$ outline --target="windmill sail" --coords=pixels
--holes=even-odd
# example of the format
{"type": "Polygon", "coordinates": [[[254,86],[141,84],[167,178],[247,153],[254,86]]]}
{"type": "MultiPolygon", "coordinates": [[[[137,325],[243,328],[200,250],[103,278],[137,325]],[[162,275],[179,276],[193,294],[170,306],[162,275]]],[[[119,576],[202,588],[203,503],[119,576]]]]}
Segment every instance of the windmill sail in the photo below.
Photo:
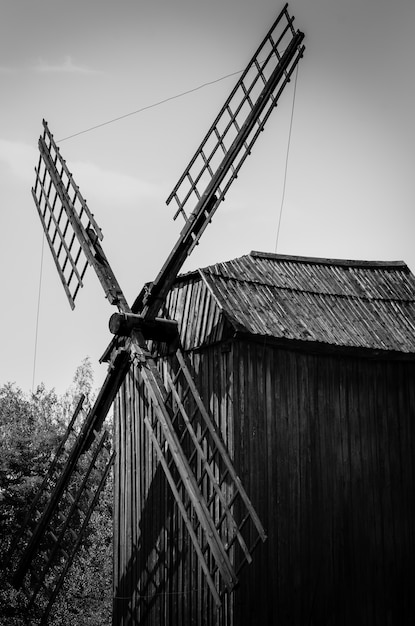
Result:
{"type": "MultiPolygon", "coordinates": [[[[128,335],[117,337],[108,350],[110,365],[106,380],[67,456],[43,511],[36,505],[36,525],[25,524],[28,532],[15,568],[14,582],[22,585],[31,576],[35,583],[29,592],[30,602],[34,603],[51,577],[54,581],[42,606],[47,614],[63,580],[96,502],[88,487],[89,477],[97,470],[101,475],[100,490],[114,460],[114,455],[107,452],[106,434],[99,434],[108,411],[133,364],[138,367],[152,410],[133,417],[142,419],[171,489],[216,604],[220,606],[222,594],[237,585],[239,569],[250,560],[256,544],[266,538],[264,530],[233,466],[230,456],[210,414],[203,404],[185,359],[178,349],[172,369],[162,375],[144,337],[152,337],[164,300],[184,262],[205,229],[248,155],[304,51],[302,33],[295,30],[286,5],[259,47],[167,201],[174,199],[186,222],[178,240],[151,287],[144,289],[130,309],[100,244],[102,234],[60,154],[46,123],[39,142],[40,158],[32,193],[55,264],[72,308],[88,265],[92,265],[109,300],[132,324],[128,335]],[[70,551],[65,547],[67,533],[78,536],[70,551]],[[71,490],[79,467],[81,471],[80,485],[71,490]],[[85,496],[87,505],[81,509],[78,504],[85,496]],[[80,515],[81,519],[77,529],[72,524],[80,515]]],[[[116,516],[123,516],[121,491],[135,480],[131,467],[119,464],[125,446],[134,457],[135,443],[130,432],[117,440],[116,516]]],[[[125,574],[120,570],[117,575],[120,580],[125,574]]],[[[125,537],[120,539],[120,545],[126,545],[125,537]]],[[[116,518],[115,529],[121,530],[116,518]]]]}
{"type": "Polygon", "coordinates": [[[304,33],[295,30],[293,24],[294,18],[290,16],[286,4],[249,63],[167,200],[168,205],[173,199],[178,206],[175,216],[182,215],[186,221],[180,238],[145,298],[145,314],[152,316],[156,315],[160,306],[185,260],[199,240],[232,183],[235,179],[269,117],[304,51],[303,41],[304,33]]]}
{"type": "Polygon", "coordinates": [[[79,289],[83,284],[83,280],[88,264],[93,266],[111,304],[121,303],[121,310],[128,309],[120,287],[108,265],[99,243],[103,238],[102,232],[97,223],[63,159],[45,120],[43,120],[44,133],[39,139],[39,163],[35,170],[36,178],[32,193],[50,250],[70,305],[73,310],[79,289]]]}
{"type": "Polygon", "coordinates": [[[220,203],[254,144],[291,75],[304,50],[300,45],[303,35],[295,30],[293,24],[294,19],[289,14],[285,6],[256,51],[188,165],[166,201],[168,205],[173,199],[178,207],[175,218],[180,214],[188,221],[187,211],[194,211],[204,194],[208,195],[211,187],[216,196],[215,209],[220,203]],[[228,168],[226,161],[231,164],[228,168]]]}

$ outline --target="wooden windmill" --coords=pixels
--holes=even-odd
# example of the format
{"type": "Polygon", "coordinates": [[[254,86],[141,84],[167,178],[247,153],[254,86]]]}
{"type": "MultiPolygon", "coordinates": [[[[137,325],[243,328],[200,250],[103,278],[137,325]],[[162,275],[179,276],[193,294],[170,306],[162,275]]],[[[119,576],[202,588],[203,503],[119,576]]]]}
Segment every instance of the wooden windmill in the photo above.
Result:
{"type": "MultiPolygon", "coordinates": [[[[40,157],[32,194],[59,274],[72,309],[88,265],[92,265],[109,301],[119,310],[110,319],[110,329],[116,336],[106,352],[109,362],[108,374],[93,406],[85,408],[81,399],[63,441],[14,545],[14,585],[25,588],[30,604],[38,607],[45,622],[72,561],[110,469],[114,465],[114,589],[120,588],[121,580],[129,576],[129,587],[137,585],[131,564],[134,559],[134,534],[138,534],[135,494],[137,489],[135,473],[136,440],[133,431],[116,411],[117,427],[113,453],[108,444],[108,434],[103,427],[105,418],[132,366],[138,368],[147,400],[142,407],[132,407],[133,422],[144,423],[157,463],[167,482],[180,519],[205,580],[212,602],[218,608],[236,586],[241,566],[252,561],[252,553],[257,543],[266,539],[265,531],[238,476],[214,418],[199,395],[189,364],[178,343],[177,323],[163,317],[163,303],[185,261],[199,240],[251,150],[304,51],[303,33],[297,31],[285,5],[244,71],[168,199],[177,203],[176,217],[181,214],[185,223],[178,240],[153,283],[143,289],[130,307],[101,247],[102,233],[72,177],[44,120],[44,133],[39,140],[40,157]],[[153,342],[162,342],[174,357],[169,368],[160,368],[152,353],[153,342]]],[[[132,609],[128,612],[115,600],[113,624],[135,624],[132,609]]]]}

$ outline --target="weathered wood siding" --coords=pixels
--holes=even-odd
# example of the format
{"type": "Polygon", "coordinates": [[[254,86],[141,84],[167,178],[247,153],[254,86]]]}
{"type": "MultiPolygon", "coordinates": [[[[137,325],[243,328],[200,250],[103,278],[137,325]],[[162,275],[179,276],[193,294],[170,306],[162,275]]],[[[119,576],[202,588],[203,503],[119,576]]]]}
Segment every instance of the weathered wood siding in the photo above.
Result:
{"type": "MultiPolygon", "coordinates": [[[[138,625],[182,625],[186,624],[232,626],[232,599],[226,598],[221,609],[217,610],[178,509],[166,480],[164,472],[152,447],[143,419],[144,414],[152,411],[138,368],[133,367],[118,396],[115,416],[117,451],[117,461],[115,469],[114,553],[115,579],[113,624],[117,626],[138,625]]],[[[206,392],[206,403],[211,406],[229,450],[233,450],[233,439],[228,368],[229,352],[223,355],[219,345],[203,357],[203,372],[197,382],[206,392]]],[[[160,368],[168,367],[168,359],[160,368]]],[[[200,360],[196,357],[196,367],[200,360]]]]}
{"type": "Polygon", "coordinates": [[[235,595],[235,624],[321,625],[382,625],[415,623],[415,611],[413,562],[415,558],[415,472],[413,451],[415,442],[415,363],[309,354],[285,350],[254,342],[237,342],[233,351],[233,387],[235,426],[235,461],[243,481],[268,531],[268,542],[259,548],[253,564],[242,573],[240,588],[235,595]]]}
{"type": "Polygon", "coordinates": [[[234,460],[238,472],[268,533],[268,540],[255,551],[253,564],[241,571],[241,585],[218,613],[215,609],[205,581],[141,419],[142,412],[148,408],[138,372],[133,370],[118,399],[117,412],[119,457],[116,475],[123,495],[115,512],[120,531],[115,540],[122,539],[115,565],[118,583],[114,624],[237,626],[264,624],[293,625],[373,625],[408,624],[415,623],[413,562],[415,558],[415,464],[413,451],[415,440],[415,364],[411,361],[390,361],[354,356],[315,354],[284,349],[272,343],[236,340],[226,344],[211,345],[191,355],[200,392],[213,413],[234,460]]]}
{"type": "MultiPolygon", "coordinates": [[[[335,626],[415,624],[414,564],[415,558],[415,471],[413,453],[415,441],[415,278],[404,264],[303,258],[255,253],[182,276],[176,281],[160,313],[178,322],[182,347],[191,357],[200,393],[214,415],[244,485],[268,533],[268,539],[254,554],[254,563],[240,572],[240,586],[217,612],[143,423],[143,416],[150,411],[138,371],[133,368],[118,397],[116,410],[115,525],[115,626],[140,625],[254,626],[265,624],[288,626],[335,626]]],[[[167,366],[166,346],[158,347],[161,367],[167,366]]]]}

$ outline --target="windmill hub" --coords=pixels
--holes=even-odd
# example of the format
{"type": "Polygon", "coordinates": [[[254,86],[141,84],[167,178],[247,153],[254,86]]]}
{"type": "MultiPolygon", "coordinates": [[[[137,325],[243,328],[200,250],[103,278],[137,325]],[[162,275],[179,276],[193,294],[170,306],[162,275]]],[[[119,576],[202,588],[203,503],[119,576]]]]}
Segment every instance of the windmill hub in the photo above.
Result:
{"type": "Polygon", "coordinates": [[[150,339],[170,343],[178,338],[178,323],[175,321],[161,318],[157,318],[150,320],[146,320],[142,315],[131,313],[114,313],[109,320],[109,328],[112,334],[119,336],[126,337],[130,336],[131,332],[135,330],[141,332],[145,339],[150,339]]]}

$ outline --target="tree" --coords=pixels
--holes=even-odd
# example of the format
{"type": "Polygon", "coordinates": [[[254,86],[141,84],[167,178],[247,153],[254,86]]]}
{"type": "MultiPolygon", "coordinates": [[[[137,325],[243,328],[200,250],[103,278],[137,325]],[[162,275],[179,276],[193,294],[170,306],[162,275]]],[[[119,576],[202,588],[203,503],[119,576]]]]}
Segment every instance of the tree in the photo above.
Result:
{"type": "Polygon", "coordinates": [[[34,494],[50,461],[52,451],[56,445],[63,430],[63,423],[59,411],[58,398],[53,390],[48,392],[42,384],[31,397],[27,398],[20,389],[13,384],[9,383],[0,388],[0,500],[1,504],[0,529],[3,537],[9,537],[14,527],[21,522],[24,511],[34,494]]]}
{"type": "Polygon", "coordinates": [[[85,406],[92,406],[94,399],[94,392],[93,388],[94,382],[93,370],[90,357],[86,357],[77,368],[74,375],[72,383],[61,399],[61,403],[63,411],[71,415],[81,395],[85,395],[85,406]]]}
{"type": "Polygon", "coordinates": [[[89,525],[89,532],[75,558],[70,574],[66,579],[62,590],[53,609],[49,626],[100,626],[111,625],[112,598],[112,476],[108,480],[89,525]]]}
{"type": "MultiPolygon", "coordinates": [[[[43,385],[39,386],[34,394],[28,397],[15,385],[9,383],[0,388],[0,531],[2,539],[0,550],[0,561],[5,563],[13,535],[24,519],[25,511],[35,494],[50,461],[52,451],[60,437],[63,426],[59,412],[57,395],[53,390],[48,392],[43,385]]],[[[7,584],[7,572],[2,572],[1,579],[0,610],[1,622],[8,625],[21,623],[21,615],[22,596],[7,584]]]]}
{"type": "MultiPolygon", "coordinates": [[[[55,449],[64,432],[80,393],[85,390],[88,401],[92,403],[93,376],[90,360],[86,358],[76,371],[73,383],[67,393],[59,399],[54,390],[48,392],[43,385],[39,386],[34,394],[26,395],[16,385],[8,383],[0,388],[0,531],[2,539],[0,550],[0,561],[4,563],[15,530],[19,527],[51,461],[55,449]]],[[[66,583],[59,596],[49,622],[53,626],[64,626],[75,623],[80,626],[100,626],[109,623],[111,607],[112,551],[112,485],[109,479],[89,524],[87,536],[77,555],[66,583]]],[[[19,626],[27,623],[22,595],[14,590],[8,583],[6,570],[0,573],[0,626],[19,626]]]]}

